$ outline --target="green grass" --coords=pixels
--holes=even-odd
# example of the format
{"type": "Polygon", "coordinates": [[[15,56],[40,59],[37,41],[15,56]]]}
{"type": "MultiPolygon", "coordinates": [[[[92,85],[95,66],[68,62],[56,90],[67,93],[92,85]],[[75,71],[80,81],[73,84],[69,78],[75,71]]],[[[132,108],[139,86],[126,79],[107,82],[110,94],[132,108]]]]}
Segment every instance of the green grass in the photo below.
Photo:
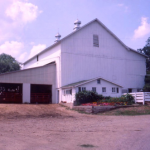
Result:
{"type": "Polygon", "coordinates": [[[115,115],[126,115],[130,116],[141,115],[149,115],[150,114],[150,110],[145,110],[144,112],[132,111],[127,110],[123,111],[116,111],[115,115]]]}
{"type": "Polygon", "coordinates": [[[79,146],[87,148],[92,148],[96,146],[89,144],[84,144],[79,146]]]}

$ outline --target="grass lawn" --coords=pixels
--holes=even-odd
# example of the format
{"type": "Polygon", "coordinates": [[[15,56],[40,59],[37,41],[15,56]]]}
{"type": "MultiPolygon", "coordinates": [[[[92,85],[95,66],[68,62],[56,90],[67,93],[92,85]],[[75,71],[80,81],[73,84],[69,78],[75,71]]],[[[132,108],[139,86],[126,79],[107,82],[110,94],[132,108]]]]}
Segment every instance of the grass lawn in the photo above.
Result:
{"type": "Polygon", "coordinates": [[[137,107],[133,107],[121,108],[117,109],[102,113],[98,113],[98,115],[126,115],[130,116],[141,115],[149,115],[150,113],[150,106],[146,105],[145,106],[141,105],[137,107]]]}

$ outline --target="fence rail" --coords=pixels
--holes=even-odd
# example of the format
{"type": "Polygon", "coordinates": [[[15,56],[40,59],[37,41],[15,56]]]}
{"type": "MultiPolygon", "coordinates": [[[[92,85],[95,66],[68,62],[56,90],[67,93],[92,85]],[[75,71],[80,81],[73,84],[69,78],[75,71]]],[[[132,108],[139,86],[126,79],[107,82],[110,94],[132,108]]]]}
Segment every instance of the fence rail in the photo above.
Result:
{"type": "MultiPolygon", "coordinates": [[[[150,102],[150,92],[137,92],[135,93],[129,93],[130,94],[134,97],[135,103],[143,103],[144,106],[145,102],[150,102]]],[[[126,93],[122,94],[124,95],[128,93],[126,93]]]]}

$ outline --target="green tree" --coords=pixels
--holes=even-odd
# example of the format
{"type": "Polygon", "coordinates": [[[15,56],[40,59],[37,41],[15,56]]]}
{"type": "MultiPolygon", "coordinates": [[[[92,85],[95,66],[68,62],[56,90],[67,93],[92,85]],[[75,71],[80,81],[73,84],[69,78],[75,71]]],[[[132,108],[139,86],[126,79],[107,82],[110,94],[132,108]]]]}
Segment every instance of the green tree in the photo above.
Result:
{"type": "Polygon", "coordinates": [[[11,56],[3,53],[4,54],[0,54],[0,73],[4,73],[13,71],[20,70],[21,66],[20,67],[21,64],[11,56]]]}
{"type": "Polygon", "coordinates": [[[144,49],[138,49],[137,51],[148,56],[148,58],[146,60],[146,65],[147,75],[145,77],[145,84],[143,88],[143,91],[146,92],[150,92],[150,74],[149,76],[150,72],[150,36],[146,42],[146,45],[142,48],[144,49]]]}
{"type": "Polygon", "coordinates": [[[146,42],[146,45],[142,48],[144,49],[138,49],[137,51],[144,54],[148,56],[148,58],[146,60],[146,68],[149,73],[150,71],[150,36],[146,42]]]}

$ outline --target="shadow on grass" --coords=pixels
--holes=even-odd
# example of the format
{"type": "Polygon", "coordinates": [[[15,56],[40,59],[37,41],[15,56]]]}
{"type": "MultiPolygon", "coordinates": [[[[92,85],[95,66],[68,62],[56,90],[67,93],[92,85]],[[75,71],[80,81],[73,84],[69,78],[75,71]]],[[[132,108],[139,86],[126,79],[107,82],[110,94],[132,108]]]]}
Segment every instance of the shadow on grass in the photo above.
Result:
{"type": "Polygon", "coordinates": [[[84,144],[79,146],[86,148],[92,148],[96,146],[89,144],[84,144]]]}

